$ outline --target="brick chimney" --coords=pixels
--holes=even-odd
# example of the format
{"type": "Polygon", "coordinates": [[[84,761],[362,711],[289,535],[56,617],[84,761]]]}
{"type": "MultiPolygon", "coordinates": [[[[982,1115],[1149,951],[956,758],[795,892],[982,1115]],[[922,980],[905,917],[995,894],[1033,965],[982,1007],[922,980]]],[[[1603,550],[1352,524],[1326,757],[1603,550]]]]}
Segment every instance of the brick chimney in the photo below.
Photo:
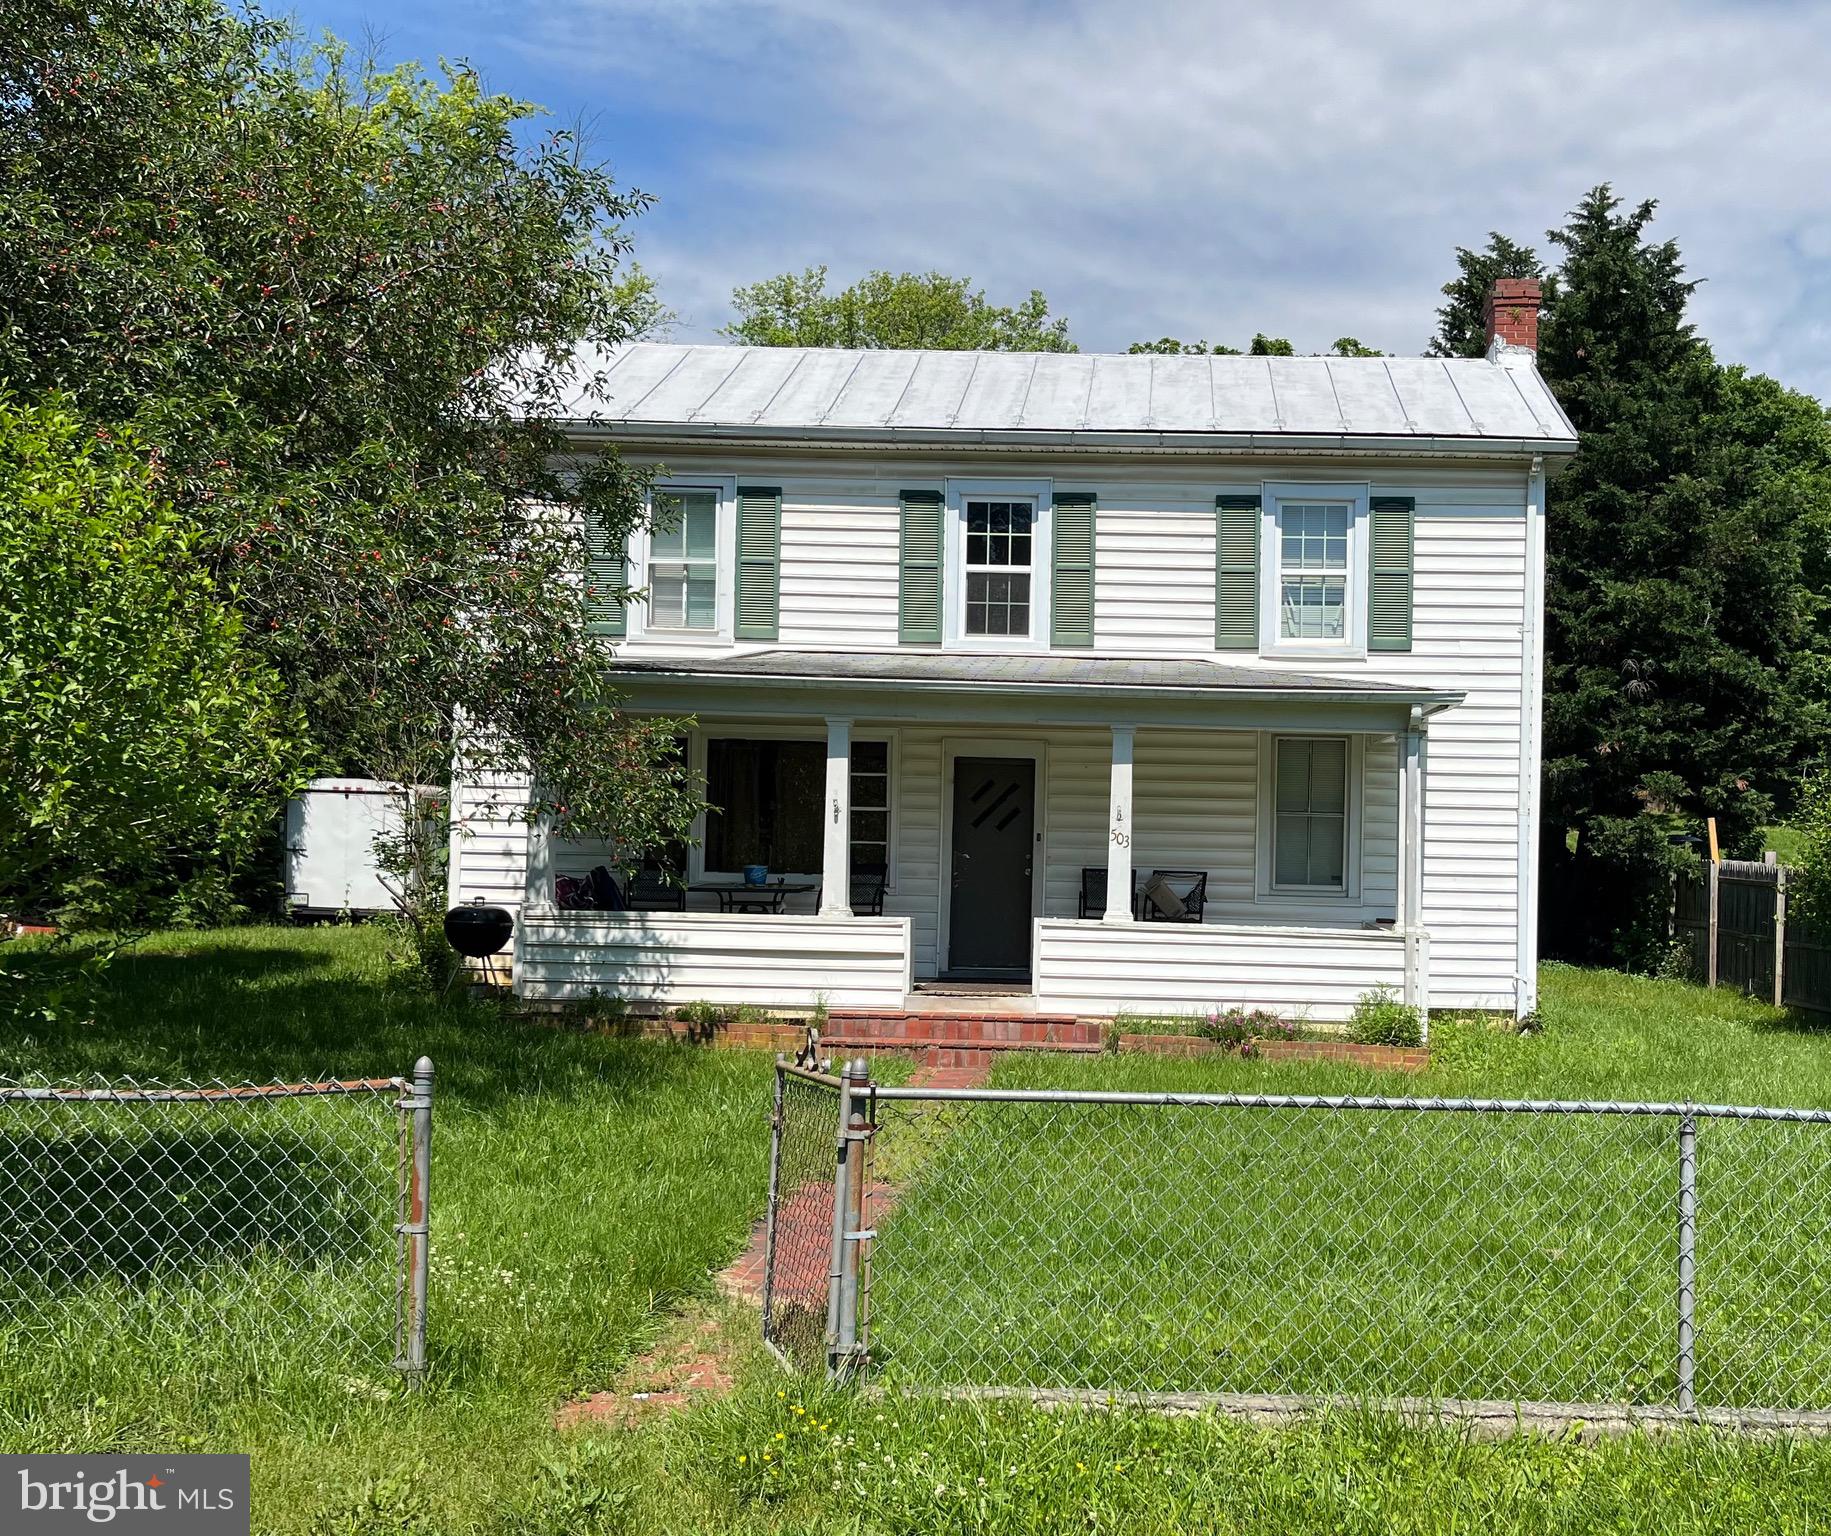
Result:
{"type": "Polygon", "coordinates": [[[1538,337],[1538,318],[1542,300],[1539,280],[1528,278],[1496,278],[1485,300],[1484,309],[1488,355],[1492,358],[1498,349],[1515,348],[1536,352],[1538,337]]]}

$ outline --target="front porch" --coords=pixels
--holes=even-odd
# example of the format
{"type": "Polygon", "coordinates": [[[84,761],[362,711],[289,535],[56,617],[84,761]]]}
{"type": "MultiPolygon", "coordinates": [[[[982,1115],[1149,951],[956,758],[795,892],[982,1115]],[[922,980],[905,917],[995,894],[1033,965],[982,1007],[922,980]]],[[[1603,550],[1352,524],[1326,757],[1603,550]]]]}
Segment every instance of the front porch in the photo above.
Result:
{"type": "Polygon", "coordinates": [[[615,862],[615,851],[536,831],[531,839],[516,956],[516,991],[534,1001],[610,995],[651,1010],[695,1002],[774,1009],[1093,1018],[1201,1013],[1236,1006],[1322,1024],[1346,1019],[1362,993],[1385,986],[1422,1009],[1430,998],[1421,880],[1428,717],[1450,698],[1391,686],[1296,678],[1234,682],[1233,669],[1196,663],[1197,684],[1002,688],[977,676],[922,690],[834,677],[816,692],[785,677],[733,686],[727,660],[720,670],[638,674],[635,701],[698,721],[687,746],[717,808],[703,821],[663,911],[556,911],[555,881],[615,862]],[[776,911],[727,911],[716,889],[758,862],[788,884],[776,911]],[[1200,878],[1202,892],[1182,921],[1143,894],[1158,869],[1200,878]],[[937,983],[984,993],[967,1000],[930,990],[937,983]]]}

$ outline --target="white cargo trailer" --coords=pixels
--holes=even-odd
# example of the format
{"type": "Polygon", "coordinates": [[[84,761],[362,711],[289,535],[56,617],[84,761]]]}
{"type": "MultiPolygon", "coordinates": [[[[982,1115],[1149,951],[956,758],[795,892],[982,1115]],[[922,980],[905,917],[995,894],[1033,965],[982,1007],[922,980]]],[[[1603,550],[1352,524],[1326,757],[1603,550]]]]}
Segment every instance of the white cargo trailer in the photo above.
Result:
{"type": "Polygon", "coordinates": [[[374,845],[377,832],[399,828],[404,804],[399,785],[369,779],[340,777],[316,779],[287,804],[285,831],[285,902],[292,916],[369,915],[394,911],[396,904],[378,866],[374,845]]]}

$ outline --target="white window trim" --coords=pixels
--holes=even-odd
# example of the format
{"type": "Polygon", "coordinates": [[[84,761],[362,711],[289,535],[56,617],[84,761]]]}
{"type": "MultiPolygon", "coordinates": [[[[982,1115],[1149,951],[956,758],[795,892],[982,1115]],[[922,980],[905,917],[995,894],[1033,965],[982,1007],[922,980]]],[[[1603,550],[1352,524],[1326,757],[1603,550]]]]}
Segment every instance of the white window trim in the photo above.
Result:
{"type": "Polygon", "coordinates": [[[1357,732],[1323,731],[1269,731],[1259,733],[1257,775],[1256,900],[1261,903],[1357,907],[1361,899],[1363,847],[1364,753],[1365,735],[1357,732]],[[1276,826],[1276,743],[1282,740],[1314,740],[1318,739],[1343,740],[1347,742],[1343,886],[1282,886],[1275,883],[1274,841],[1276,826]]]}
{"type": "Polygon", "coordinates": [[[1262,487],[1260,585],[1261,653],[1285,657],[1366,658],[1367,653],[1368,561],[1367,550],[1370,486],[1366,483],[1265,483],[1262,487]],[[1281,518],[1284,503],[1345,503],[1349,508],[1345,626],[1343,640],[1287,639],[1281,634],[1281,518]]]}
{"type": "MultiPolygon", "coordinates": [[[[708,741],[715,739],[812,741],[825,746],[827,733],[824,723],[812,725],[779,725],[741,722],[694,727],[688,733],[690,774],[703,795],[708,771],[708,741]]],[[[855,725],[851,743],[883,741],[886,745],[888,780],[887,878],[886,896],[897,889],[898,799],[900,739],[895,727],[859,727],[855,725]]],[[[741,877],[743,871],[711,869],[706,865],[705,846],[708,812],[702,809],[693,824],[687,862],[689,883],[712,879],[741,877]]],[[[771,875],[800,880],[822,881],[825,872],[818,869],[810,871],[771,871],[771,875]]]]}
{"type": "Polygon", "coordinates": [[[734,643],[735,609],[735,522],[736,476],[684,475],[659,478],[651,486],[650,505],[652,510],[654,492],[674,490],[711,490],[717,494],[715,627],[703,630],[651,626],[648,581],[651,538],[647,521],[630,535],[628,551],[632,581],[641,595],[632,597],[627,606],[627,642],[673,646],[729,646],[734,643]]]}
{"type": "Polygon", "coordinates": [[[944,648],[977,651],[1048,651],[1050,639],[1052,555],[1052,479],[951,479],[945,482],[944,565],[944,648]],[[1036,509],[1032,541],[1030,632],[1029,636],[982,636],[965,634],[965,505],[968,499],[1031,499],[1036,509]]]}

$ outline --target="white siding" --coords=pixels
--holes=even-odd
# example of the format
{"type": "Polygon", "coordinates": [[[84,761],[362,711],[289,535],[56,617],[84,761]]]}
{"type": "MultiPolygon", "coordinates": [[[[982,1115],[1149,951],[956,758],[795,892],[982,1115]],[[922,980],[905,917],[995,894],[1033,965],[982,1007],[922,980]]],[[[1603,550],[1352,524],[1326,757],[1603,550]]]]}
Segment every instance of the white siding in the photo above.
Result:
{"type": "Polygon", "coordinates": [[[1097,512],[1096,565],[1096,639],[1100,649],[1170,655],[1210,654],[1214,649],[1215,521],[1213,493],[1203,498],[1198,492],[1170,494],[1159,488],[1110,486],[1100,488],[1097,512]]]}
{"type": "MultiPolygon", "coordinates": [[[[898,490],[940,484],[949,475],[1046,479],[1097,495],[1096,636],[1101,652],[1213,657],[1214,498],[1218,492],[1252,490],[1264,479],[1369,481],[1377,491],[1417,498],[1414,650],[1337,663],[1226,652],[1217,659],[1308,673],[1464,689],[1467,702],[1434,718],[1429,733],[1423,921],[1431,936],[1433,1005],[1511,1008],[1517,997],[1526,465],[1429,460],[1371,465],[1343,460],[1059,459],[987,454],[912,458],[887,450],[726,454],[680,447],[667,457],[673,473],[714,472],[783,488],[781,645],[799,648],[896,645],[898,490]]],[[[1253,794],[1250,736],[1224,732],[1140,732],[1136,866],[1208,867],[1213,921],[1323,921],[1316,912],[1269,907],[1252,896],[1253,794]]],[[[1046,738],[1046,916],[1073,916],[1080,866],[1103,860],[1107,746],[1102,732],[1038,732],[1017,719],[992,734],[1046,738]]],[[[918,975],[938,965],[943,727],[903,726],[899,741],[897,870],[886,910],[911,917],[918,975]]],[[[1390,912],[1396,861],[1395,759],[1389,739],[1374,739],[1367,758],[1362,913],[1390,912]]],[[[522,829],[503,822],[462,844],[453,890],[513,907],[518,900],[522,829]]]]}
{"type": "Polygon", "coordinates": [[[909,985],[909,923],[901,918],[827,919],[707,913],[589,913],[526,918],[516,970],[518,995],[535,1000],[576,1000],[599,991],[632,1001],[675,1006],[697,1001],[726,1005],[811,1008],[824,998],[832,1006],[901,1008],[909,985]]]}
{"type": "MultiPolygon", "coordinates": [[[[1358,923],[1396,913],[1397,755],[1392,737],[1370,737],[1365,756],[1360,848],[1361,895],[1354,901],[1263,899],[1257,886],[1259,736],[1248,731],[1142,729],[1136,734],[1132,863],[1141,876],[1156,868],[1206,870],[1208,878],[1207,922],[1358,923]]],[[[1110,766],[1109,732],[1062,729],[1000,731],[998,740],[1040,742],[1044,748],[1038,822],[1044,843],[1044,918],[1075,918],[1083,868],[1105,866],[1110,766]]],[[[924,979],[940,973],[941,821],[951,804],[945,777],[947,742],[979,739],[965,730],[926,726],[900,730],[895,888],[886,907],[914,919],[916,975],[924,979]]]]}
{"type": "Polygon", "coordinates": [[[890,646],[897,643],[899,570],[900,502],[863,487],[851,491],[799,482],[784,488],[781,530],[780,634],[783,642],[821,647],[890,646]]]}
{"type": "Polygon", "coordinates": [[[1398,990],[1403,983],[1403,940],[1394,934],[1370,930],[1250,926],[1141,924],[1110,925],[1097,921],[1044,920],[1036,925],[1036,988],[1038,1010],[1101,1016],[1120,1014],[1182,1014],[1236,1006],[1325,1022],[1346,1020],[1362,992],[1383,985],[1398,990]]]}

